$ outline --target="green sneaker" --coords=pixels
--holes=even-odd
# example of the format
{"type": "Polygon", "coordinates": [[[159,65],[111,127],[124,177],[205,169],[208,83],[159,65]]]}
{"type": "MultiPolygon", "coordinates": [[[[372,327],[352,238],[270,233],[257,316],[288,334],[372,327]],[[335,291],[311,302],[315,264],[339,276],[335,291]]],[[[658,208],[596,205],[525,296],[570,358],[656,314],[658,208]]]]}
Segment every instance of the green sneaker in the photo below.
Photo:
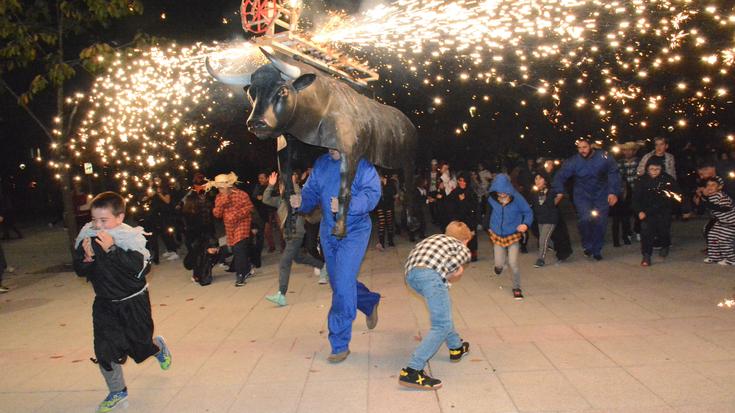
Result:
{"type": "Polygon", "coordinates": [[[110,392],[106,398],[101,402],[96,411],[98,413],[104,413],[109,412],[119,407],[127,407],[127,395],[128,397],[127,389],[116,392],[110,392]]]}
{"type": "Polygon", "coordinates": [[[162,336],[156,336],[154,339],[155,342],[160,349],[160,350],[155,356],[159,363],[162,370],[167,370],[170,368],[172,361],[172,357],[171,353],[166,344],[162,336]]]}
{"type": "Polygon", "coordinates": [[[275,294],[266,296],[265,299],[279,306],[286,306],[287,304],[285,296],[284,296],[280,291],[275,294]]]}

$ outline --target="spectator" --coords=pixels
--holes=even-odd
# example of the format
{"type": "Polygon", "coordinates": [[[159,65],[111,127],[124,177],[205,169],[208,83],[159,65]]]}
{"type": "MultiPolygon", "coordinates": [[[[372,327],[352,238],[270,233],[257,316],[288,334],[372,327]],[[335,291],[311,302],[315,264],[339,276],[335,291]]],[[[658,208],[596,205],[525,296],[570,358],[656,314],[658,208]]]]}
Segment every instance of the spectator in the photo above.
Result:
{"type": "MultiPolygon", "coordinates": [[[[534,189],[531,193],[530,202],[535,220],[539,245],[538,256],[534,265],[536,268],[543,267],[546,262],[546,254],[549,246],[549,242],[553,239],[556,227],[559,221],[559,211],[557,205],[555,204],[556,198],[549,188],[551,179],[545,171],[541,170],[535,173],[534,182],[534,189]]],[[[558,250],[563,246],[569,246],[568,234],[564,231],[567,239],[554,242],[554,247],[558,250]]]]}
{"type": "Polygon", "coordinates": [[[18,239],[24,238],[22,234],[18,229],[16,225],[15,213],[15,209],[9,193],[0,192],[0,216],[4,217],[0,223],[3,229],[3,240],[10,240],[10,231],[13,231],[18,239]]]}
{"type": "Polygon", "coordinates": [[[281,242],[280,249],[282,253],[285,247],[285,243],[279,228],[276,213],[276,209],[268,205],[263,202],[263,194],[268,185],[268,174],[265,172],[260,172],[257,177],[258,181],[254,186],[251,192],[253,203],[258,213],[264,224],[264,230],[263,234],[264,240],[268,247],[268,252],[272,254],[275,250],[275,233],[281,234],[280,238],[281,242]]]}
{"type": "Polygon", "coordinates": [[[654,150],[644,155],[641,159],[638,166],[637,171],[638,176],[643,176],[646,172],[646,168],[649,161],[653,158],[660,158],[664,166],[664,172],[668,174],[676,180],[677,176],[674,156],[671,153],[667,152],[669,145],[665,137],[656,137],[654,140],[654,150]]]}
{"type": "Polygon", "coordinates": [[[160,177],[154,177],[148,190],[146,195],[142,198],[143,202],[148,204],[148,208],[146,216],[144,220],[144,226],[151,234],[148,238],[148,247],[152,255],[152,261],[158,265],[161,256],[168,261],[179,259],[177,252],[178,247],[174,239],[174,205],[170,189],[167,183],[163,182],[160,177]],[[163,239],[166,250],[167,251],[159,256],[159,236],[163,239]]]}
{"type": "MultiPolygon", "coordinates": [[[[620,246],[621,234],[624,245],[631,245],[630,237],[634,234],[631,230],[631,218],[633,218],[632,201],[633,192],[638,175],[637,174],[638,160],[636,153],[639,147],[636,142],[630,141],[619,146],[623,154],[623,158],[618,161],[618,167],[621,175],[622,191],[621,199],[610,209],[610,214],[613,218],[612,228],[613,236],[613,244],[616,248],[620,246]]],[[[635,219],[634,230],[636,234],[640,234],[640,220],[636,217],[635,219]]]]}
{"type": "Polygon", "coordinates": [[[387,234],[387,246],[394,247],[394,231],[395,225],[394,221],[395,207],[395,200],[397,196],[395,183],[385,175],[380,177],[381,185],[381,196],[376,208],[378,227],[378,241],[376,248],[382,251],[386,245],[386,232],[387,234]]]}
{"type": "Polygon", "coordinates": [[[237,181],[237,177],[232,171],[229,175],[221,174],[215,177],[213,184],[220,192],[215,199],[213,211],[214,216],[223,220],[227,237],[227,244],[231,247],[234,256],[232,265],[236,273],[236,287],[243,286],[247,277],[253,274],[248,257],[248,245],[251,234],[252,214],[254,207],[247,193],[233,187],[237,181]]]}
{"type": "Polygon", "coordinates": [[[408,223],[409,238],[410,242],[415,242],[417,238],[420,240],[426,237],[425,232],[426,227],[425,208],[424,210],[425,205],[429,204],[428,194],[425,177],[418,176],[415,181],[416,186],[413,199],[414,205],[410,207],[412,213],[408,223]],[[415,219],[415,223],[410,221],[415,219]]]}
{"type": "Polygon", "coordinates": [[[451,221],[458,221],[464,223],[468,228],[472,229],[472,237],[467,244],[471,255],[471,261],[474,262],[478,260],[478,250],[477,237],[474,230],[477,228],[478,221],[477,198],[474,192],[469,185],[468,178],[466,173],[460,173],[457,179],[457,188],[447,197],[448,213],[448,219],[451,221]]]}

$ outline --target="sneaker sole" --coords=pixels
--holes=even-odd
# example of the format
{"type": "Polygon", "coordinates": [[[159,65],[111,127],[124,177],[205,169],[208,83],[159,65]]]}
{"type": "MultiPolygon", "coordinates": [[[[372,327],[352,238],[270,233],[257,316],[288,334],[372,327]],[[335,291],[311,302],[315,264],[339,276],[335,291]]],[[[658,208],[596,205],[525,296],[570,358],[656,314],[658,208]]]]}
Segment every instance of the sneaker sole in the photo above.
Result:
{"type": "Polygon", "coordinates": [[[465,356],[465,355],[469,354],[469,348],[467,351],[462,354],[459,358],[453,359],[450,358],[450,362],[455,363],[457,363],[461,361],[465,356]]]}
{"type": "Polygon", "coordinates": [[[437,390],[441,388],[442,387],[442,383],[439,384],[435,386],[425,386],[412,383],[406,382],[399,380],[399,385],[410,388],[415,389],[427,391],[437,390]]]}
{"type": "Polygon", "coordinates": [[[109,409],[105,410],[100,410],[99,407],[96,411],[97,413],[104,412],[109,412],[114,411],[120,409],[128,409],[129,407],[129,402],[127,396],[125,398],[120,401],[113,407],[109,409]]]}
{"type": "Polygon", "coordinates": [[[334,364],[342,362],[347,359],[351,352],[347,349],[346,354],[337,356],[331,355],[326,358],[329,362],[334,364]]]}

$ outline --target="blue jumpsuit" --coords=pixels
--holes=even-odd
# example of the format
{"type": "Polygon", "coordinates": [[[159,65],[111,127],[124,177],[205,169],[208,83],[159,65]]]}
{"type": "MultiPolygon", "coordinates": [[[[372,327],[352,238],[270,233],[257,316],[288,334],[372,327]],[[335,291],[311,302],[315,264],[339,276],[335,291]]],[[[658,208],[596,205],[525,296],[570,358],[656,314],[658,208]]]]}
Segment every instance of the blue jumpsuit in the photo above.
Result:
{"type": "Polygon", "coordinates": [[[578,226],[581,236],[583,249],[594,255],[600,255],[604,241],[609,207],[607,196],[612,193],[620,198],[621,188],[621,180],[618,168],[614,159],[604,152],[596,150],[586,158],[577,154],[566,160],[553,179],[552,192],[559,194],[564,192],[564,185],[567,180],[574,176],[573,191],[573,201],[578,217],[578,226]]]}
{"type": "Polygon", "coordinates": [[[331,210],[331,198],[339,196],[341,160],[333,160],[328,153],[318,158],[301,194],[302,202],[299,212],[307,213],[320,204],[323,212],[320,227],[321,244],[326,263],[333,295],[332,302],[328,317],[329,339],[333,354],[340,353],[348,349],[351,338],[352,324],[356,316],[356,308],[369,316],[380,299],[380,295],[371,291],[356,279],[370,239],[372,224],[369,213],[377,204],[381,196],[381,186],[379,177],[373,165],[364,159],[359,160],[356,174],[351,187],[351,199],[346,221],[346,238],[339,239],[332,235],[332,229],[335,224],[335,217],[331,210]]]}

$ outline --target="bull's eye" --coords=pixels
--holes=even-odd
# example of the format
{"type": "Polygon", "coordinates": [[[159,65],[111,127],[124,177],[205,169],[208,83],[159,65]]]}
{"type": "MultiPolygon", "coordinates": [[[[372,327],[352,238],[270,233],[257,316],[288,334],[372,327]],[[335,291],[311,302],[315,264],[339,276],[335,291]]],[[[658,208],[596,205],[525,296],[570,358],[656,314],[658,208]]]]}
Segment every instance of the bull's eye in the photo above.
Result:
{"type": "Polygon", "coordinates": [[[288,89],[284,87],[284,88],[279,89],[278,94],[279,97],[284,97],[288,96],[289,93],[288,89]]]}

